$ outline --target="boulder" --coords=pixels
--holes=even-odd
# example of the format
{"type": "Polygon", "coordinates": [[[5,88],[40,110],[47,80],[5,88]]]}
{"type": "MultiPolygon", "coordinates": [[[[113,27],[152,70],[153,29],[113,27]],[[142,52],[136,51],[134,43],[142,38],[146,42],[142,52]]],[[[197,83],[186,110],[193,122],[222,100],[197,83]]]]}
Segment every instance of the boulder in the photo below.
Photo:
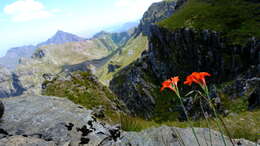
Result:
{"type": "Polygon", "coordinates": [[[0,138],[5,138],[0,141],[6,145],[14,143],[13,140],[19,144],[37,143],[39,138],[40,139],[39,143],[48,144],[50,145],[54,143],[57,145],[63,145],[68,143],[74,146],[75,145],[83,144],[96,145],[102,141],[105,138],[111,135],[111,129],[115,129],[112,126],[99,122],[93,117],[91,113],[93,111],[84,109],[82,106],[75,104],[68,100],[63,98],[42,96],[22,96],[6,99],[2,99],[6,107],[6,111],[2,119],[0,126],[0,138]]]}

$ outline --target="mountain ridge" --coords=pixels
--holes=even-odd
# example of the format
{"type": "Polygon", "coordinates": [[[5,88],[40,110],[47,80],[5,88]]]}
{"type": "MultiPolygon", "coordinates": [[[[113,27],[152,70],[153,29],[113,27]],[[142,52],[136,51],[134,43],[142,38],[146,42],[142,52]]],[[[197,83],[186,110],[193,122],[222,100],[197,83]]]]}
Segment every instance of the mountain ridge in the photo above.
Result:
{"type": "Polygon", "coordinates": [[[30,58],[33,54],[36,49],[43,46],[47,45],[56,44],[60,44],[68,42],[82,41],[84,38],[79,37],[73,34],[58,30],[52,37],[45,41],[34,46],[35,45],[30,45],[26,46],[16,47],[9,49],[5,55],[6,56],[0,57],[0,64],[12,70],[19,64],[19,60],[22,58],[30,58]]]}

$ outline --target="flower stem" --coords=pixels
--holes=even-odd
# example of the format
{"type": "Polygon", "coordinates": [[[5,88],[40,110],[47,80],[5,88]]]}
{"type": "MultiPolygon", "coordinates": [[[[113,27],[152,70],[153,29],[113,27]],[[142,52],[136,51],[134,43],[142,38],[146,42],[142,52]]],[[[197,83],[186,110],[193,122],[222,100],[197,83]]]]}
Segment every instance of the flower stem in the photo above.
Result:
{"type": "Polygon", "coordinates": [[[204,117],[206,120],[209,131],[210,142],[211,146],[213,145],[212,142],[211,128],[210,125],[208,118],[205,113],[204,109],[200,101],[200,106],[202,110],[204,117]]]}
{"type": "Polygon", "coordinates": [[[194,135],[197,142],[199,146],[200,146],[200,144],[197,136],[194,128],[193,125],[188,116],[188,114],[183,102],[181,97],[179,93],[178,87],[176,87],[176,94],[181,103],[181,105],[183,109],[187,120],[188,120],[189,126],[192,130],[193,134],[194,135]]]}
{"type": "Polygon", "coordinates": [[[207,86],[204,87],[206,88],[202,88],[204,91],[207,97],[206,99],[208,103],[209,103],[211,108],[212,108],[215,118],[216,116],[216,121],[218,129],[220,130],[222,139],[225,146],[227,146],[226,142],[224,137],[223,130],[220,125],[221,125],[219,117],[214,106],[211,101],[209,97],[209,92],[207,86]]]}

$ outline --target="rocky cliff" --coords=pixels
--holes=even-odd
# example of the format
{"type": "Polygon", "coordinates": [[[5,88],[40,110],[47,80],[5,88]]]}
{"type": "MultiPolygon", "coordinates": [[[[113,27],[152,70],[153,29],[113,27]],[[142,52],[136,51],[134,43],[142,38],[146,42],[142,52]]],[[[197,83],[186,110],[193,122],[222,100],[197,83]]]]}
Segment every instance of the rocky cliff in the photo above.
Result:
{"type": "Polygon", "coordinates": [[[255,77],[259,77],[260,65],[260,50],[259,52],[260,42],[253,37],[249,39],[247,45],[228,45],[225,38],[221,37],[221,34],[213,31],[206,30],[202,31],[198,31],[186,28],[175,31],[171,31],[157,26],[151,27],[151,36],[149,39],[149,50],[143,53],[142,57],[124,69],[116,75],[114,77],[110,84],[110,89],[119,96],[121,100],[125,102],[131,112],[135,115],[144,116],[142,117],[150,118],[163,111],[164,112],[171,111],[170,108],[175,108],[170,106],[174,101],[167,99],[165,94],[160,94],[159,89],[160,83],[172,76],[180,75],[182,78],[190,73],[196,71],[206,71],[212,73],[211,83],[221,83],[233,80],[245,73],[247,79],[255,77]]]}

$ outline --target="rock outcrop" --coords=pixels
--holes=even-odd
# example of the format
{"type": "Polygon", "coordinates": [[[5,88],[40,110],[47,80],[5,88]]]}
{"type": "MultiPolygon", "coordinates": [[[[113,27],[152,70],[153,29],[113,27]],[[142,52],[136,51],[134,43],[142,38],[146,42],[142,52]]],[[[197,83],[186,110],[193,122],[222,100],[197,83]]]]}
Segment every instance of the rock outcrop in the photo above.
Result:
{"type": "MultiPolygon", "coordinates": [[[[118,73],[110,83],[110,89],[119,96],[122,101],[124,101],[132,113],[136,115],[147,117],[147,118],[152,116],[160,96],[157,91],[161,83],[172,76],[177,75],[184,77],[194,71],[207,71],[213,75],[210,82],[215,83],[221,83],[233,80],[240,75],[247,72],[253,68],[257,69],[260,63],[260,41],[254,38],[250,38],[246,46],[238,45],[234,46],[227,43],[225,38],[221,38],[221,34],[216,32],[207,30],[201,31],[197,31],[187,28],[174,31],[170,31],[166,29],[155,26],[151,28],[151,36],[149,39],[149,50],[143,53],[142,57],[118,73]]],[[[259,70],[254,73],[253,72],[246,78],[251,78],[259,75],[259,70]]]]}
{"type": "Polygon", "coordinates": [[[14,96],[18,96],[24,93],[25,90],[21,84],[21,83],[17,75],[18,74],[13,73],[7,69],[2,67],[1,69],[0,67],[0,75],[1,73],[0,80],[0,98],[14,96]]]}
{"type": "Polygon", "coordinates": [[[0,124],[1,131],[0,136],[1,138],[5,138],[0,140],[0,145],[14,144],[22,144],[26,145],[32,144],[55,145],[78,145],[80,144],[97,145],[105,138],[111,136],[111,133],[115,132],[117,128],[97,121],[92,115],[92,111],[84,109],[82,106],[74,104],[70,101],[66,99],[54,97],[38,96],[24,96],[22,97],[18,97],[6,99],[3,100],[6,108],[6,112],[3,117],[0,124]]]}
{"type": "Polygon", "coordinates": [[[175,11],[176,2],[174,1],[161,1],[163,2],[154,3],[150,6],[148,10],[145,12],[141,20],[137,30],[137,34],[142,33],[147,36],[150,36],[151,34],[150,27],[154,24],[163,20],[171,16],[175,11]]]}
{"type": "MultiPolygon", "coordinates": [[[[0,146],[15,146],[19,145],[26,146],[34,146],[38,145],[45,146],[69,146],[87,145],[92,146],[96,145],[103,146],[125,146],[129,145],[136,146],[153,146],[164,145],[175,146],[183,145],[183,143],[188,146],[197,145],[190,128],[185,129],[163,126],[163,127],[147,129],[141,132],[127,132],[120,130],[120,126],[111,126],[102,122],[98,121],[91,115],[92,111],[86,109],[79,105],[74,104],[70,101],[66,99],[56,97],[38,96],[23,96],[21,97],[16,97],[2,100],[6,107],[6,112],[1,121],[0,126],[0,146]]],[[[195,130],[202,146],[210,144],[208,129],[196,128],[195,130]]],[[[224,145],[221,139],[220,133],[211,130],[212,134],[212,144],[220,146],[224,145]]],[[[246,140],[241,139],[232,141],[237,145],[250,146],[255,146],[255,144],[246,140]]],[[[227,144],[231,145],[230,141],[226,137],[227,144]]]]}

